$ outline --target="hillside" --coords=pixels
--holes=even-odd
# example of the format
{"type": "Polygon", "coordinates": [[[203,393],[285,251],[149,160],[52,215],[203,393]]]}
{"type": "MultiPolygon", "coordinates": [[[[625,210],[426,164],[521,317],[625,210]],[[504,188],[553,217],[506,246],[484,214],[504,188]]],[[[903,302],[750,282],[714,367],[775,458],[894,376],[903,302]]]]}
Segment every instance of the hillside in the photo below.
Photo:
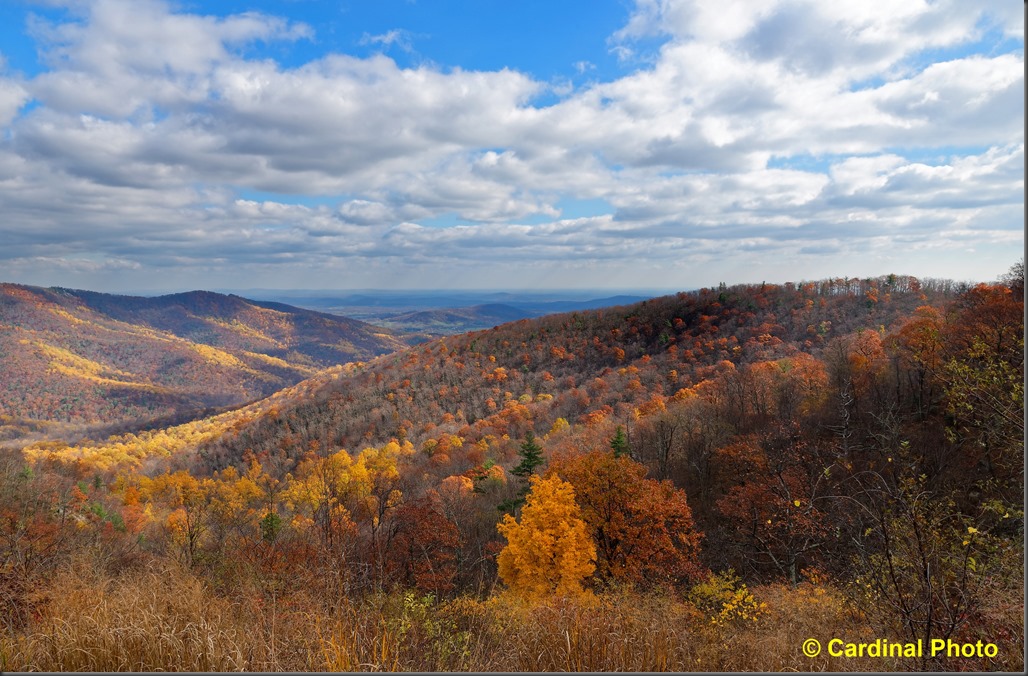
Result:
{"type": "Polygon", "coordinates": [[[68,596],[130,607],[136,574],[163,569],[159,593],[173,599],[180,587],[196,590],[197,603],[94,621],[116,626],[168,615],[192,626],[234,627],[218,663],[312,669],[517,670],[521,669],[724,670],[1014,670],[1023,668],[1023,271],[1000,283],[971,286],[901,276],[703,289],[615,307],[521,320],[327,370],[242,409],[172,427],[76,444],[35,443],[22,450],[27,466],[12,461],[0,486],[15,504],[38,505],[11,522],[10,559],[48,547],[8,581],[10,614],[42,638],[7,644],[38,656],[33,664],[65,664],[49,646],[64,637],[45,620],[68,596]],[[824,655],[814,664],[798,650],[803,641],[841,636],[996,644],[997,653],[965,659],[928,655],[857,661],[824,655]],[[46,600],[22,590],[25,579],[46,586],[47,566],[71,568],[72,552],[95,547],[94,579],[70,573],[46,600]],[[239,662],[242,653],[279,641],[279,652],[239,662]],[[53,514],[69,514],[73,528],[50,524],[53,514]]]}
{"type": "Polygon", "coordinates": [[[40,427],[53,431],[55,423],[87,425],[152,421],[194,415],[201,409],[238,405],[270,394],[333,364],[365,359],[406,347],[394,332],[349,319],[273,303],[264,303],[207,292],[195,292],[148,298],[4,284],[0,286],[0,412],[3,436],[10,438],[40,427]]]}
{"type": "Polygon", "coordinates": [[[152,297],[121,296],[85,291],[54,289],[80,302],[83,306],[113,319],[157,329],[194,342],[221,348],[255,352],[286,360],[291,363],[319,368],[355,360],[368,359],[406,346],[394,333],[360,321],[274,302],[250,300],[237,296],[200,291],[152,297]]]}
{"type": "Polygon", "coordinates": [[[234,440],[225,440],[224,449],[237,458],[241,448],[279,447],[277,435],[302,428],[296,443],[301,449],[310,442],[347,448],[400,436],[419,445],[447,431],[476,442],[488,434],[519,436],[528,428],[543,435],[558,417],[574,423],[590,415],[626,424],[635,419],[634,409],[656,397],[665,399],[714,377],[728,363],[737,366],[810,354],[822,354],[826,347],[858,331],[888,332],[907,319],[920,304],[940,304],[957,292],[950,283],[921,285],[916,279],[898,277],[879,280],[834,280],[798,285],[719,288],[667,296],[629,305],[547,316],[440,339],[369,363],[364,371],[350,379],[330,383],[312,398],[294,402],[265,424],[273,439],[264,440],[265,428],[241,429],[234,440]],[[530,426],[525,421],[509,430],[509,413],[514,403],[531,408],[530,426]]]}

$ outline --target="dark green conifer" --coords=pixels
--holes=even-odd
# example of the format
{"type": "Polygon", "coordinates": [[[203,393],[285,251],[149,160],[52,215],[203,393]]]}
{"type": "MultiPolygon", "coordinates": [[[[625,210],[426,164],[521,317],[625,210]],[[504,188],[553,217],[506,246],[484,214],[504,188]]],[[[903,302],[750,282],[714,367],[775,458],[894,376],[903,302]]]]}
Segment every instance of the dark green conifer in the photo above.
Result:
{"type": "Polygon", "coordinates": [[[542,448],[538,443],[532,431],[527,431],[524,442],[520,446],[519,455],[522,461],[510,471],[512,475],[519,477],[520,486],[516,495],[512,498],[501,503],[497,508],[502,512],[513,513],[525,503],[527,494],[529,490],[528,478],[532,475],[537,473],[537,469],[544,464],[542,448]]]}
{"type": "Polygon", "coordinates": [[[614,453],[615,457],[630,456],[630,448],[628,439],[624,431],[623,427],[619,425],[614,436],[610,440],[610,446],[614,453]]]}
{"type": "Polygon", "coordinates": [[[524,442],[520,446],[519,456],[521,457],[521,462],[512,470],[512,474],[527,480],[529,476],[536,473],[536,469],[543,464],[542,447],[538,444],[532,431],[527,431],[524,442]]]}

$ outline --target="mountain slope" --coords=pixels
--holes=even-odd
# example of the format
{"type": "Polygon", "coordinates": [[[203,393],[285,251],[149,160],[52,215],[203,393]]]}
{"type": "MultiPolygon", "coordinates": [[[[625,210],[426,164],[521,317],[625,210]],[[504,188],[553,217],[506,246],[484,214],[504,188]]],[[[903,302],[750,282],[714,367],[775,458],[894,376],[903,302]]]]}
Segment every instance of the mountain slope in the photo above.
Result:
{"type": "MultiPolygon", "coordinates": [[[[639,411],[693,388],[729,367],[792,358],[802,353],[820,355],[829,345],[861,330],[882,334],[909,317],[919,305],[937,303],[952,295],[953,288],[925,288],[913,278],[892,276],[876,280],[828,280],[800,285],[760,285],[682,293],[623,306],[547,316],[429,342],[403,353],[379,358],[349,376],[326,383],[311,396],[282,404],[275,414],[258,419],[209,447],[205,452],[214,467],[237,463],[245,451],[276,450],[300,454],[314,442],[318,447],[357,449],[368,443],[383,443],[392,438],[408,439],[417,446],[443,444],[455,434],[465,447],[480,442],[495,445],[505,434],[514,439],[530,429],[542,435],[561,417],[572,423],[606,419],[627,423],[636,419],[639,411]]],[[[510,451],[510,441],[499,445],[510,451]]]]}
{"type": "MultiPolygon", "coordinates": [[[[259,303],[208,292],[196,292],[149,298],[4,284],[0,286],[0,414],[2,423],[38,421],[85,424],[142,421],[179,416],[210,407],[237,405],[275,392],[333,364],[368,359],[406,346],[393,332],[353,320],[272,303],[259,303]]],[[[7,437],[17,436],[17,429],[4,430],[7,437]]]]}
{"type": "Polygon", "coordinates": [[[54,290],[78,300],[82,305],[111,318],[168,332],[190,341],[227,349],[247,350],[318,368],[354,360],[366,359],[407,346],[392,332],[357,320],[295,307],[281,303],[249,300],[238,296],[198,291],[154,297],[119,296],[86,291],[58,289],[54,290]]]}

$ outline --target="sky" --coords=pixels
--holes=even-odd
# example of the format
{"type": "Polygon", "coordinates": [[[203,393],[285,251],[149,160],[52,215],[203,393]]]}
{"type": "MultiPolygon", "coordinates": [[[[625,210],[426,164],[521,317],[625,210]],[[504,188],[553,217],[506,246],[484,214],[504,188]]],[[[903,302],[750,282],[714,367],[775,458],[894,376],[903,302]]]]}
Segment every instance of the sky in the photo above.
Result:
{"type": "Polygon", "coordinates": [[[1021,258],[1024,245],[1024,5],[1012,0],[591,0],[224,0],[0,0],[0,281],[128,293],[198,289],[688,289],[716,285],[904,274],[969,281],[995,280],[1021,258]]]}

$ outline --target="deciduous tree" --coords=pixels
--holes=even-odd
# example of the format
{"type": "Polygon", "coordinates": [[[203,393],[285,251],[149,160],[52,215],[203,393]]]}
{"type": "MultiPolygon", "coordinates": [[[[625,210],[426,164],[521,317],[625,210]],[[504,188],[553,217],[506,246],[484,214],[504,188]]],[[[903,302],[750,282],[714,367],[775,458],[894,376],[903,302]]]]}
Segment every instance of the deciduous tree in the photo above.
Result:
{"type": "Polygon", "coordinates": [[[565,455],[555,458],[550,471],[572,483],[582,511],[582,516],[597,547],[597,573],[602,579],[629,581],[643,586],[658,581],[676,582],[699,578],[703,569],[698,559],[701,534],[696,530],[684,491],[674,488],[669,481],[645,479],[646,467],[626,457],[616,457],[610,451],[593,451],[582,455],[565,455]]]}
{"type": "Polygon", "coordinates": [[[546,478],[532,477],[530,490],[519,522],[509,515],[505,516],[497,530],[509,541],[497,558],[500,578],[518,594],[535,599],[554,593],[564,596],[578,596],[584,592],[583,582],[595,569],[596,548],[589,536],[571,485],[554,475],[546,478]]]}

